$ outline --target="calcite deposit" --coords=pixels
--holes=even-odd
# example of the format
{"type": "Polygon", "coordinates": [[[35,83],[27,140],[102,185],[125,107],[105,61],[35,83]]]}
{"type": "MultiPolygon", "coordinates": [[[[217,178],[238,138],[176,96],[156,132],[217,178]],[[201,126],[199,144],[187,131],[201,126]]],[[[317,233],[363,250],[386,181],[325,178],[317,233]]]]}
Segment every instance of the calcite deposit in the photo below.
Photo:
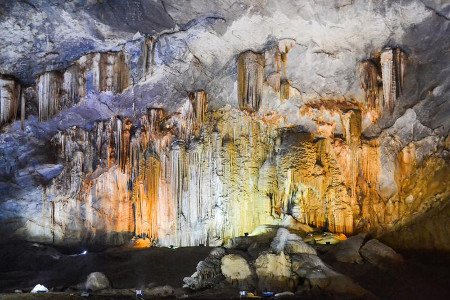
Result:
{"type": "MultiPolygon", "coordinates": [[[[260,225],[279,226],[290,220],[337,234],[371,233],[394,247],[406,242],[420,248],[413,240],[426,236],[428,250],[448,250],[449,238],[427,228],[445,221],[445,214],[436,209],[447,205],[450,196],[449,141],[450,116],[448,73],[449,5],[436,1],[371,2],[359,1],[234,1],[214,2],[198,0],[187,3],[163,1],[102,4],[95,1],[59,1],[46,5],[39,1],[7,3],[1,12],[0,89],[0,231],[4,239],[19,239],[64,245],[117,245],[127,243],[133,236],[148,237],[153,245],[170,246],[221,245],[238,236],[250,234],[260,225]],[[427,214],[436,219],[422,221],[427,214]]],[[[315,251],[299,241],[287,239],[288,255],[304,251],[313,256],[315,251]]],[[[263,266],[281,260],[290,269],[296,262],[271,252],[261,258],[263,266]]],[[[220,273],[220,257],[213,261],[215,272],[220,273]]],[[[215,279],[215,274],[202,274],[200,268],[197,275],[215,279]]],[[[263,267],[254,273],[263,278],[263,267]]]]}

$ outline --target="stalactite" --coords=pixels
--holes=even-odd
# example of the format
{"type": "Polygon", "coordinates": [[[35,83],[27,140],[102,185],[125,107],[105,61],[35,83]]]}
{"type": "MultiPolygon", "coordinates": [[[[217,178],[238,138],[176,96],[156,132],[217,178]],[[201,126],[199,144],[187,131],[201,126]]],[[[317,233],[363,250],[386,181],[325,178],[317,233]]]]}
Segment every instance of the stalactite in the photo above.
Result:
{"type": "Polygon", "coordinates": [[[155,62],[154,61],[155,50],[156,40],[154,37],[148,37],[150,38],[146,38],[143,47],[143,55],[142,53],[143,59],[143,65],[142,70],[143,68],[144,79],[145,79],[153,74],[155,62]]]}
{"type": "Polygon", "coordinates": [[[398,96],[402,95],[404,86],[405,73],[406,69],[407,57],[405,53],[400,48],[396,48],[394,51],[394,55],[395,59],[394,60],[396,76],[396,85],[397,96],[398,96]]]}
{"type": "Polygon", "coordinates": [[[69,108],[79,102],[79,80],[78,76],[79,68],[77,64],[73,64],[72,66],[68,67],[65,71],[63,75],[62,92],[61,103],[63,108],[69,108]]]}
{"type": "Polygon", "coordinates": [[[396,100],[401,94],[403,89],[405,72],[406,64],[406,56],[404,52],[399,48],[391,49],[393,48],[387,48],[382,51],[381,55],[380,60],[382,71],[384,102],[383,106],[387,111],[392,112],[394,108],[396,100]]]}
{"type": "Polygon", "coordinates": [[[100,58],[99,75],[99,87],[98,91],[111,91],[115,93],[119,93],[129,86],[130,82],[130,76],[128,68],[126,64],[125,59],[123,52],[107,52],[101,54],[100,58]]]}
{"type": "Polygon", "coordinates": [[[377,111],[381,109],[380,104],[381,98],[379,85],[379,81],[380,75],[377,67],[371,60],[365,60],[360,65],[360,81],[361,87],[365,93],[365,99],[367,103],[368,108],[371,109],[377,110],[377,111]]]}
{"type": "Polygon", "coordinates": [[[238,58],[238,93],[239,107],[243,110],[254,111],[258,111],[261,104],[262,91],[264,76],[264,55],[250,51],[245,52],[240,54],[238,58]]]}
{"type": "Polygon", "coordinates": [[[42,121],[47,120],[53,116],[59,111],[60,107],[61,81],[61,74],[57,71],[50,71],[42,74],[38,77],[36,82],[38,99],[39,107],[39,120],[42,121]]]}
{"type": "Polygon", "coordinates": [[[295,41],[290,39],[284,39],[279,41],[277,46],[270,50],[266,52],[266,66],[269,73],[266,79],[267,83],[273,88],[275,92],[279,93],[280,99],[283,100],[289,99],[292,96],[298,94],[298,91],[292,87],[287,75],[288,53],[295,45],[295,41]]]}
{"type": "Polygon", "coordinates": [[[346,142],[349,146],[359,146],[361,137],[362,126],[361,111],[357,110],[349,110],[349,111],[341,113],[341,122],[343,130],[344,137],[346,142]]]}
{"type": "Polygon", "coordinates": [[[189,98],[191,102],[193,108],[194,118],[194,124],[193,132],[194,130],[194,135],[198,136],[200,132],[201,127],[202,127],[206,117],[207,107],[208,102],[207,101],[207,95],[205,91],[196,91],[198,92],[193,92],[189,94],[189,98]]]}
{"type": "Polygon", "coordinates": [[[15,120],[17,113],[19,105],[19,101],[21,101],[21,96],[20,98],[21,90],[20,85],[12,78],[4,76],[0,76],[0,128],[4,124],[15,120]]]}
{"type": "Polygon", "coordinates": [[[24,125],[26,113],[26,94],[25,90],[21,88],[20,95],[20,103],[21,103],[20,107],[21,117],[21,129],[24,130],[24,125]]]}

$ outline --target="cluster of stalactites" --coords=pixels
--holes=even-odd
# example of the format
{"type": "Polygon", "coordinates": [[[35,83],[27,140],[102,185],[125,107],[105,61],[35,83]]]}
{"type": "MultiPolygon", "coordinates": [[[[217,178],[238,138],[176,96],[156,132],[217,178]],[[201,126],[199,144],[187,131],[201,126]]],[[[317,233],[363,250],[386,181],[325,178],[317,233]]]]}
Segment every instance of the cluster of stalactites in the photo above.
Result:
{"type": "Polygon", "coordinates": [[[247,51],[240,54],[238,58],[238,96],[239,106],[241,110],[245,110],[253,112],[258,111],[261,104],[263,84],[264,80],[264,70],[265,60],[263,54],[250,51],[247,51]]]}
{"type": "Polygon", "coordinates": [[[199,134],[206,117],[207,105],[207,94],[203,91],[189,93],[189,101],[190,109],[184,114],[176,114],[170,117],[166,115],[166,112],[161,108],[149,108],[146,114],[141,117],[139,126],[134,126],[132,121],[127,118],[115,117],[111,120],[108,165],[118,164],[123,172],[131,172],[133,179],[139,175],[139,162],[142,158],[144,152],[155,153],[159,153],[168,148],[175,137],[186,142],[193,137],[199,134]]]}
{"type": "MultiPolygon", "coordinates": [[[[21,88],[19,83],[15,80],[11,78],[0,76],[0,126],[7,123],[12,121],[16,118],[18,110],[21,97],[21,88]]],[[[25,108],[21,108],[22,113],[25,108]]]]}
{"type": "Polygon", "coordinates": [[[58,71],[52,71],[46,72],[37,77],[36,84],[38,93],[39,111],[39,119],[44,121],[48,119],[64,108],[70,107],[80,101],[90,92],[102,92],[109,91],[115,93],[119,93],[129,86],[130,82],[130,77],[128,65],[126,64],[123,52],[108,52],[104,53],[93,53],[83,56],[62,72],[58,71]]]}
{"type": "Polygon", "coordinates": [[[394,109],[396,100],[402,93],[404,84],[404,79],[407,59],[405,53],[399,48],[385,48],[381,53],[379,60],[376,59],[363,61],[360,65],[360,79],[361,87],[364,91],[368,108],[381,112],[385,111],[391,114],[394,109]]]}

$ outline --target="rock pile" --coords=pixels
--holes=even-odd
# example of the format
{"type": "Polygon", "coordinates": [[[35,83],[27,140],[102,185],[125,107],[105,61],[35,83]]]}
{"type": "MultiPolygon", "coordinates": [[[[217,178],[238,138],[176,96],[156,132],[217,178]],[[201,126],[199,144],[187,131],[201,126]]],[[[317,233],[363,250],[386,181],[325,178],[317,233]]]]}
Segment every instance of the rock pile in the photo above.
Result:
{"type": "MultiPolygon", "coordinates": [[[[285,228],[278,228],[275,236],[268,234],[261,236],[249,236],[237,238],[230,242],[227,248],[215,248],[207,258],[199,263],[196,272],[191,276],[184,279],[184,287],[196,290],[229,284],[241,290],[282,293],[287,292],[291,295],[335,295],[353,298],[372,298],[373,295],[348,277],[335,271],[321,260],[315,248],[307,243],[298,235],[285,228]]],[[[338,260],[350,263],[362,263],[364,258],[370,263],[377,263],[384,258],[394,259],[400,257],[395,252],[391,253],[392,249],[375,240],[371,240],[363,246],[365,235],[357,235],[337,245],[329,245],[334,248],[330,251],[338,260]]]]}

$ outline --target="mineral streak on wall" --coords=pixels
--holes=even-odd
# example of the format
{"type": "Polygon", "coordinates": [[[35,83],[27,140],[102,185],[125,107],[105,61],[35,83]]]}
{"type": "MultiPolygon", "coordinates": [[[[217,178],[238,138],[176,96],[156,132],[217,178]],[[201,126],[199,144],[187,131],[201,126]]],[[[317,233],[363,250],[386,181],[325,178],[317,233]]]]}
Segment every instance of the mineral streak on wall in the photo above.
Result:
{"type": "Polygon", "coordinates": [[[238,58],[238,96],[239,106],[242,110],[253,111],[258,111],[261,104],[262,92],[264,80],[264,65],[265,63],[264,54],[256,53],[251,51],[247,51],[240,54],[238,58]]]}
{"type": "Polygon", "coordinates": [[[0,128],[4,124],[12,121],[16,118],[19,106],[20,98],[20,86],[13,78],[5,77],[0,75],[0,128]]]}
{"type": "Polygon", "coordinates": [[[91,53],[83,56],[61,73],[57,71],[46,72],[37,77],[36,84],[38,93],[39,109],[39,120],[46,120],[62,109],[71,107],[84,99],[88,93],[109,91],[115,93],[120,93],[130,85],[130,76],[128,67],[123,52],[107,52],[105,53],[91,53]]]}

